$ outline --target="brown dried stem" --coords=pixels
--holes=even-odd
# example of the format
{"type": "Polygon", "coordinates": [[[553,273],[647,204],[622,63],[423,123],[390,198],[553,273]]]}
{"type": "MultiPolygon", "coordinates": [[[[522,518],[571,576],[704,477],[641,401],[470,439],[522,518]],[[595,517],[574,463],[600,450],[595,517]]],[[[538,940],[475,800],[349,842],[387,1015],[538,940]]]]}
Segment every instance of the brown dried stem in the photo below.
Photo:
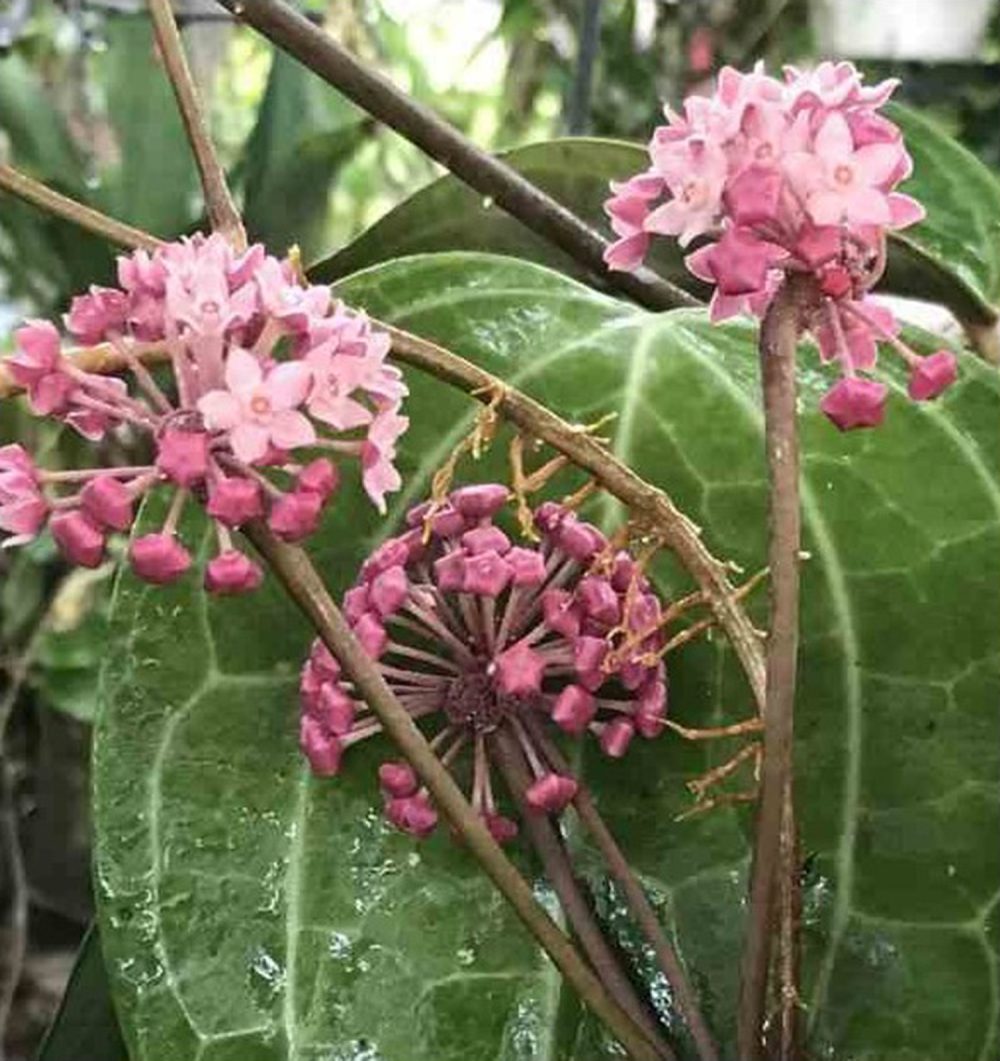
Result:
{"type": "Polygon", "coordinates": [[[807,281],[792,276],[779,291],[768,310],[761,327],[760,356],[765,418],[765,445],[770,485],[769,498],[771,594],[769,631],[766,653],[766,706],[764,712],[764,755],[751,876],[749,917],[743,955],[738,1023],[738,1041],[740,1061],[760,1061],[763,1047],[763,1031],[775,898],[781,880],[795,876],[794,843],[782,842],[782,835],[794,837],[792,790],[793,768],[793,718],[798,640],[799,578],[801,527],[796,400],[796,349],[801,327],[801,305],[807,281]]]}
{"type": "Polygon", "coordinates": [[[224,171],[213,145],[194,82],[185,55],[170,0],[148,0],[154,32],[196,162],[203,190],[207,214],[213,230],[221,232],[237,250],[245,249],[247,241],[243,222],[230,194],[224,171]]]}

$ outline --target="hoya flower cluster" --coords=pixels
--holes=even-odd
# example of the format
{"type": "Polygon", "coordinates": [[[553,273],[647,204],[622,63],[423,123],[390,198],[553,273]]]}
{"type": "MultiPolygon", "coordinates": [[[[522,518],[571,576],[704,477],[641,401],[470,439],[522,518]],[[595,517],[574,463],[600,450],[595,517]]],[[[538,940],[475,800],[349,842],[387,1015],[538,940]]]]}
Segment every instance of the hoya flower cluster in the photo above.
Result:
{"type": "Polygon", "coordinates": [[[910,367],[909,395],[917,401],[934,398],[956,379],[955,357],[945,350],[922,358],[899,339],[899,327],[889,309],[868,295],[886,265],[886,232],[912,225],[925,215],[919,202],[895,190],[913,168],[898,127],[878,112],[896,86],[892,80],[867,88],[852,64],[824,62],[807,74],[788,68],[783,81],[767,76],[760,65],[746,76],[728,67],[720,72],[715,96],[687,98],[682,116],[666,108],[667,124],[656,129],[649,145],[650,169],[622,183],[614,183],[606,209],[618,238],[605,257],[610,267],[630,271],[642,262],[653,234],[673,236],[684,246],[699,238],[705,241],[685,260],[692,273],[715,287],[710,309],[714,321],[745,312],[762,317],[786,273],[812,275],[815,297],[806,309],[808,326],[818,343],[823,361],[837,361],[843,376],[820,403],[825,414],[841,429],[875,426],[883,420],[887,387],[857,374],[875,369],[878,343],[887,343],[910,367]]]}
{"type": "MultiPolygon", "coordinates": [[[[514,837],[518,826],[500,812],[490,772],[495,736],[502,727],[520,744],[534,778],[524,798],[539,813],[558,813],[576,796],[577,782],[549,763],[537,726],[546,721],[573,735],[592,733],[608,756],[621,757],[636,734],[651,739],[663,730],[667,698],[662,607],[630,554],[612,547],[598,529],[551,501],[540,506],[533,517],[541,540],[537,548],[514,544],[495,519],[508,497],[507,487],[489,484],[457,488],[442,508],[417,507],[408,514],[409,531],[384,543],[364,564],[358,584],[345,596],[344,611],[355,633],[411,717],[426,720],[438,728],[431,742],[446,766],[465,755],[471,762],[471,802],[498,841],[514,837]]],[[[301,676],[301,745],[317,775],[336,774],[346,748],[380,731],[380,724],[355,694],[332,655],[316,641],[301,676]]],[[[433,830],[438,814],[408,764],[388,760],[378,769],[387,818],[401,829],[422,837],[433,830]]]]}
{"type": "Polygon", "coordinates": [[[259,244],[238,255],[221,236],[192,238],[118,260],[119,288],[95,288],[73,300],[65,325],[78,344],[109,343],[131,370],[134,392],[121,380],[83,371],[64,352],[59,332],[49,321],[31,321],[16,333],[17,352],[5,363],[15,382],[26,388],[33,412],[65,422],[95,443],[111,430],[127,427],[149,439],[150,464],[46,472],[18,445],[0,448],[0,528],[11,536],[5,544],[29,541],[47,525],[68,560],[91,568],[102,561],[109,535],[130,530],[140,497],[161,486],[172,493],[162,529],[133,539],[129,559],[137,575],[153,583],[168,583],[182,576],[193,560],[176,532],[184,502],[191,496],[202,502],[216,525],[219,551],[206,567],[205,583],[213,592],[232,593],[253,589],[262,577],[256,565],[233,545],[231,530],[262,516],[279,537],[292,542],[311,535],[340,478],[336,458],[359,458],[364,488],[382,512],[385,494],[401,485],[394,463],[396,441],[408,424],[399,410],[406,391],[398,369],[386,363],[389,336],[373,330],[367,318],[332,301],[328,288],[302,284],[291,262],[270,257],[259,244]],[[157,381],[141,359],[152,347],[167,350],[172,382],[157,381]]]}

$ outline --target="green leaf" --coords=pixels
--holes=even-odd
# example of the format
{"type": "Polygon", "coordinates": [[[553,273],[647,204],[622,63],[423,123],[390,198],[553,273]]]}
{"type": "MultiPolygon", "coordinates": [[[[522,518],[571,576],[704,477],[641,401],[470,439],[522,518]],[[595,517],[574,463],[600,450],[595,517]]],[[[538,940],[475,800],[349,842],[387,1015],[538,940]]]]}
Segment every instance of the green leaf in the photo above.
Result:
{"type": "Polygon", "coordinates": [[[101,951],[100,936],[96,926],[92,926],[85,936],[58,1013],[37,1055],[38,1061],[129,1061],[112,1004],[107,975],[101,951]]]}
{"type": "MultiPolygon", "coordinates": [[[[197,1056],[207,1061],[377,1057],[383,1061],[589,1061],[614,1056],[469,859],[443,833],[420,845],[384,827],[373,772],[385,746],[353,748],[337,780],[311,779],[296,751],[295,673],[311,635],[271,581],[252,600],[207,600],[195,583],[150,590],[126,576],[118,586],[95,756],[98,902],[116,996],[136,1061],[197,1056]]],[[[886,425],[878,431],[839,435],[816,410],[831,373],[804,347],[801,368],[806,542],[797,754],[806,876],[804,988],[816,1056],[936,1061],[994,1056],[998,1011],[996,939],[1000,660],[1000,382],[974,359],[962,359],[960,382],[935,405],[910,404],[897,371],[886,425]]],[[[645,477],[666,487],[703,530],[709,547],[752,572],[765,562],[765,489],[753,330],[744,325],[711,328],[697,311],[649,315],[531,264],[484,255],[446,254],[390,263],[346,280],[338,293],[381,318],[445,343],[579,423],[616,410],[615,450],[645,477]]],[[[722,809],[683,823],[673,819],[690,805],[684,782],[730,757],[740,744],[691,743],[669,734],[630,750],[627,764],[606,760],[587,743],[579,765],[673,933],[730,1059],[750,822],[747,810],[722,809]]],[[[313,554],[335,590],[351,582],[361,554],[393,527],[473,421],[475,405],[429,378],[412,374],[411,427],[401,454],[406,490],[381,522],[347,481],[313,554]]],[[[671,662],[672,714],[681,723],[707,726],[749,717],[750,695],[723,638],[714,637],[680,651],[671,662]]],[[[619,899],[588,858],[593,885],[614,927],[622,924],[619,899]]],[[[501,439],[472,475],[503,476],[507,457],[501,439]]],[[[619,516],[616,504],[593,500],[588,514],[613,527],[619,516]]],[[[683,584],[666,560],[654,574],[666,592],[683,584]]]]}
{"type": "Polygon", "coordinates": [[[366,137],[371,126],[360,111],[295,60],[279,51],[275,56],[255,126],[247,142],[242,170],[245,183],[245,220],[251,237],[281,250],[298,240],[306,257],[322,244],[331,185],[339,169],[347,162],[366,137]]]}

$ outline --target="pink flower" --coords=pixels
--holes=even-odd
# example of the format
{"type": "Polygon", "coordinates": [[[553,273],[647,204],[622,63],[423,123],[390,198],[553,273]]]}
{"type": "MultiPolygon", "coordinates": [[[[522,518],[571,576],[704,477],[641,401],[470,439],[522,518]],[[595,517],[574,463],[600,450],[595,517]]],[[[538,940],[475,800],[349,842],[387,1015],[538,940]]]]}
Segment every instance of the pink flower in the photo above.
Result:
{"type": "Polygon", "coordinates": [[[73,563],[86,568],[96,568],[103,562],[105,555],[105,534],[81,509],[54,514],[48,524],[53,537],[66,559],[73,563]]]}
{"type": "Polygon", "coordinates": [[[48,506],[40,490],[34,462],[20,444],[13,444],[0,447],[0,529],[12,536],[4,541],[3,546],[8,548],[34,539],[44,525],[48,515],[48,506]]]}
{"type": "Polygon", "coordinates": [[[717,145],[705,138],[693,137],[681,149],[671,144],[668,150],[652,151],[654,167],[664,178],[673,196],[671,200],[651,212],[642,226],[646,232],[677,236],[681,246],[685,246],[694,238],[711,229],[717,223],[727,172],[726,158],[717,145]]]}
{"type": "MultiPolygon", "coordinates": [[[[436,722],[435,746],[448,765],[465,748],[472,754],[472,803],[494,834],[506,841],[517,834],[512,822],[499,813],[491,778],[492,733],[504,729],[524,750],[532,781],[517,797],[538,813],[559,813],[576,795],[577,782],[550,763],[536,727],[546,721],[575,736],[590,732],[609,756],[620,757],[635,734],[651,738],[663,731],[666,706],[665,668],[658,655],[665,644],[660,605],[635,562],[624,552],[613,552],[599,531],[559,504],[545,503],[535,513],[542,541],[538,547],[512,546],[509,535],[494,522],[510,491],[497,483],[454,489],[442,510],[447,518],[441,523],[430,522],[428,540],[423,533],[429,506],[419,505],[406,516],[410,529],[381,545],[363,566],[359,583],[346,595],[343,609],[354,634],[413,718],[436,722]]],[[[379,731],[371,712],[321,644],[315,642],[301,674],[300,696],[306,752],[315,770],[322,771],[335,738],[337,759],[344,748],[379,731]]],[[[407,765],[388,761],[378,771],[388,819],[406,831],[422,836],[431,829],[433,808],[407,765]]]]}
{"type": "Polygon", "coordinates": [[[68,410],[70,397],[77,385],[62,369],[59,333],[49,321],[33,320],[15,332],[16,353],[7,360],[7,368],[15,382],[26,389],[34,412],[40,415],[60,415],[68,410]]]}
{"type": "Polygon", "coordinates": [[[254,463],[264,457],[271,445],[285,450],[313,444],[316,438],[315,430],[307,419],[297,408],[305,399],[309,386],[309,369],[300,362],[280,363],[265,374],[259,361],[245,350],[236,348],[230,351],[225,370],[226,390],[211,391],[199,400],[198,406],[210,430],[226,431],[234,453],[241,462],[254,463]]]}
{"type": "Polygon", "coordinates": [[[180,578],[190,568],[192,561],[190,554],[172,533],[153,533],[138,538],[133,541],[129,551],[130,560],[133,570],[138,577],[148,582],[159,585],[169,584],[180,578]]]}
{"type": "Polygon", "coordinates": [[[613,195],[605,204],[604,208],[610,219],[611,226],[619,239],[610,245],[604,256],[609,268],[628,271],[638,268],[647,252],[651,237],[644,227],[651,208],[651,203],[665,194],[666,186],[662,177],[652,172],[634,177],[625,182],[610,182],[613,195]]]}
{"type": "Polygon", "coordinates": [[[731,296],[747,295],[760,290],[765,286],[768,273],[783,256],[783,252],[773,244],[758,238],[751,229],[737,228],[728,228],[719,241],[705,246],[694,252],[686,261],[691,272],[703,279],[714,282],[722,295],[731,296]]]}
{"type": "Polygon", "coordinates": [[[240,594],[254,590],[261,584],[263,574],[259,566],[238,550],[228,550],[219,554],[207,565],[205,573],[205,587],[209,592],[229,595],[240,594]]]}
{"type": "Polygon", "coordinates": [[[362,450],[363,486],[379,512],[385,513],[385,494],[399,489],[402,480],[394,465],[397,441],[406,430],[409,424],[408,418],[398,415],[398,405],[380,411],[372,423],[362,450]]]}
{"type": "Polygon", "coordinates": [[[855,377],[845,377],[836,383],[824,397],[819,405],[821,409],[840,431],[879,426],[884,418],[884,407],[888,392],[887,387],[879,382],[855,377]]]}
{"type": "Polygon", "coordinates": [[[908,389],[909,396],[915,400],[922,401],[936,398],[957,379],[957,362],[953,353],[942,350],[920,359],[912,366],[908,389]]]}
{"type": "Polygon", "coordinates": [[[94,344],[103,340],[112,332],[122,332],[129,309],[129,299],[125,293],[117,289],[92,286],[88,294],[75,297],[66,318],[66,327],[83,344],[94,344]]]}

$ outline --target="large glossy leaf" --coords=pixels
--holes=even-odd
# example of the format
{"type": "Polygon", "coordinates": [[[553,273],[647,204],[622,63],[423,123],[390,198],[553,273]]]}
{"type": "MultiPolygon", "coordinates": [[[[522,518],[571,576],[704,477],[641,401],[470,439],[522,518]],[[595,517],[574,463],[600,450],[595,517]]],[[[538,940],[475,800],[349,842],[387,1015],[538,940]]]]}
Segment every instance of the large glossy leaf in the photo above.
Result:
{"type": "MultiPolygon", "coordinates": [[[[310,635],[272,584],[250,601],[207,601],[194,584],[150,591],[125,576],[118,587],[96,746],[97,883],[105,943],[120,1010],[136,1061],[378,1058],[387,1061],[588,1061],[613,1055],[463,852],[442,835],[417,845],[381,824],[372,770],[381,749],[357,749],[337,781],[312,780],[296,755],[295,669],[310,635]]],[[[1000,384],[978,361],[963,360],[961,380],[938,405],[911,406],[896,375],[888,423],[877,432],[839,435],[815,410],[828,376],[811,351],[802,352],[806,540],[798,755],[805,872],[805,994],[816,1056],[887,1061],[990,1061],[997,1047],[998,717],[1000,682],[1000,384]]],[[[765,556],[762,448],[752,331],[740,325],[713,330],[696,311],[650,316],[536,266],[487,255],[426,256],[378,267],[344,282],[341,294],[373,313],[446,343],[581,423],[617,410],[615,449],[645,476],[667,488],[701,526],[709,546],[753,571],[765,556]]],[[[665,736],[614,764],[587,747],[579,765],[670,927],[730,1059],[750,815],[729,809],[678,824],[673,817],[688,805],[683,782],[736,750],[665,736]]],[[[333,586],[345,586],[366,543],[385,535],[472,421],[470,401],[415,375],[403,464],[407,488],[384,523],[354,501],[349,482],[314,552],[333,586]]],[[[721,638],[680,652],[671,667],[673,716],[691,725],[747,717],[749,692],[721,638]]],[[[615,896],[594,870],[595,887],[614,925],[623,923],[615,896]]],[[[500,475],[506,458],[499,444],[475,474],[500,475]]],[[[614,523],[617,506],[594,501],[591,515],[614,523]]],[[[666,590],[680,580],[666,563],[656,575],[666,590]]]]}
{"type": "Polygon", "coordinates": [[[37,1061],[129,1061],[114,1011],[97,928],[93,926],[88,931],[82,944],[59,1010],[38,1053],[37,1061]]]}
{"type": "MultiPolygon", "coordinates": [[[[904,189],[919,199],[928,210],[927,220],[891,240],[890,265],[884,286],[893,292],[945,303],[961,318],[980,322],[995,319],[994,303],[1000,298],[1000,183],[973,155],[918,113],[896,104],[891,114],[901,127],[915,162],[914,175],[904,189]]],[[[421,190],[332,257],[315,265],[312,271],[316,279],[329,281],[391,258],[422,252],[449,250],[486,250],[530,259],[581,277],[580,270],[568,257],[450,175],[421,190]]],[[[648,167],[648,156],[642,146],[611,140],[581,138],[556,140],[515,149],[504,156],[508,163],[600,231],[609,233],[602,205],[608,194],[608,180],[625,178],[648,167]]],[[[672,240],[655,240],[649,263],[664,275],[698,294],[706,293],[683,267],[681,255],[672,240]]]]}

